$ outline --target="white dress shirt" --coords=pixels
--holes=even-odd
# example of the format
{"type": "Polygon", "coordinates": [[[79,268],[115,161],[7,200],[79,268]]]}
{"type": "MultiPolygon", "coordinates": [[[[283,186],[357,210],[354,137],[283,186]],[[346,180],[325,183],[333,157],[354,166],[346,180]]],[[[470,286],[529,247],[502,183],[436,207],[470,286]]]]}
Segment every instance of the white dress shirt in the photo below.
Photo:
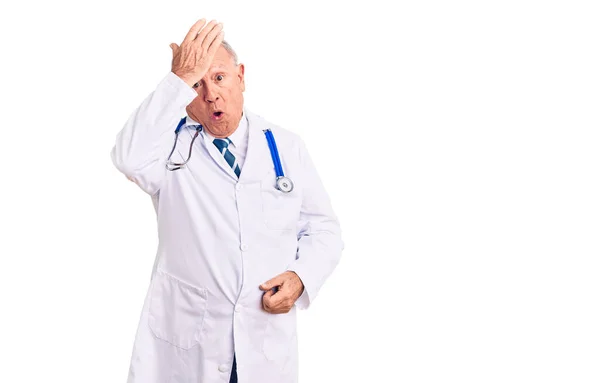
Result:
{"type": "MultiPolygon", "coordinates": [[[[248,143],[248,121],[245,113],[243,113],[238,126],[234,132],[228,137],[232,143],[228,146],[228,150],[235,156],[237,163],[242,171],[243,165],[246,155],[248,143]]],[[[209,146],[214,146],[213,141],[216,138],[205,129],[203,129],[201,133],[206,145],[209,146]]],[[[188,116],[184,125],[184,128],[190,125],[198,125],[200,124],[188,116]]]]}

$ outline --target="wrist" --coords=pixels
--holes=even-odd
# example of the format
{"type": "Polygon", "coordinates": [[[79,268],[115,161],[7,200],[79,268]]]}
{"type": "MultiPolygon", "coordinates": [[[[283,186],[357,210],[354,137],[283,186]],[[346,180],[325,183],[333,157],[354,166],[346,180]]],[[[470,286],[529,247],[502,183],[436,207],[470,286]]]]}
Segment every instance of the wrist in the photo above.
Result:
{"type": "Polygon", "coordinates": [[[189,86],[192,88],[198,81],[194,78],[193,78],[189,75],[184,74],[180,74],[176,72],[172,72],[176,75],[189,86]]]}

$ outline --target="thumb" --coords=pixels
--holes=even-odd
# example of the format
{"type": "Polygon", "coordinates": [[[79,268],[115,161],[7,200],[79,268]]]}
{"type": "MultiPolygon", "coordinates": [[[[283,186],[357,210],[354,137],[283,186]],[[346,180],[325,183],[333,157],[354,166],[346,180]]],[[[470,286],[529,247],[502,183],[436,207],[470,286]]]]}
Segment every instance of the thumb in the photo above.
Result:
{"type": "Polygon", "coordinates": [[[179,48],[178,44],[172,43],[169,45],[172,50],[173,54],[174,56],[179,48]]]}
{"type": "Polygon", "coordinates": [[[258,287],[263,291],[267,291],[271,289],[276,286],[280,286],[281,285],[283,281],[281,280],[280,276],[276,276],[278,277],[273,278],[266,282],[265,282],[258,287]]]}

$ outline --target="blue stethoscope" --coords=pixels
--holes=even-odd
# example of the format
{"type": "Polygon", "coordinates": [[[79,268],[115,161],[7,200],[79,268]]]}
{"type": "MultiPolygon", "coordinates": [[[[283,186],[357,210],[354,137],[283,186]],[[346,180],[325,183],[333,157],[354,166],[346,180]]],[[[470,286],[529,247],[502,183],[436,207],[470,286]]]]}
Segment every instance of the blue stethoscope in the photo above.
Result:
{"type": "MultiPolygon", "coordinates": [[[[271,130],[269,129],[264,130],[264,131],[268,144],[274,166],[276,177],[276,185],[277,189],[285,193],[288,193],[292,191],[294,186],[290,178],[286,177],[284,174],[275,140],[271,130]]],[[[197,125],[195,133],[191,141],[187,158],[184,162],[178,163],[171,161],[171,157],[176,148],[178,136],[186,120],[186,116],[179,121],[175,131],[175,139],[173,147],[167,159],[166,168],[170,171],[174,171],[183,168],[189,161],[191,157],[194,142],[203,128],[202,125],[197,125]]]]}

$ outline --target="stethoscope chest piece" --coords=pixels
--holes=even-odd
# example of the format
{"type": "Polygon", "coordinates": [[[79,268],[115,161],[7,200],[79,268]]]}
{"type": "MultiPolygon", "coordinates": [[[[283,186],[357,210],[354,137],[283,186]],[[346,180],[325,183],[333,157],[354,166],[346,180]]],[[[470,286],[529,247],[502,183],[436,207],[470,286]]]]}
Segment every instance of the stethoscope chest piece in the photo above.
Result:
{"type": "MultiPolygon", "coordinates": [[[[290,178],[285,176],[283,170],[276,143],[271,130],[269,129],[264,130],[264,131],[272,158],[276,177],[276,188],[284,193],[289,193],[294,189],[294,185],[290,178]]],[[[202,125],[196,125],[196,131],[190,143],[189,152],[187,158],[182,162],[172,162],[171,157],[176,148],[179,133],[186,121],[186,116],[180,120],[180,121],[175,130],[175,141],[166,162],[166,168],[170,171],[181,169],[188,163],[191,157],[194,142],[203,128],[202,125]]]]}
{"type": "Polygon", "coordinates": [[[285,193],[288,193],[292,191],[294,186],[292,181],[288,177],[282,176],[277,178],[276,183],[277,188],[281,191],[285,193]]]}

